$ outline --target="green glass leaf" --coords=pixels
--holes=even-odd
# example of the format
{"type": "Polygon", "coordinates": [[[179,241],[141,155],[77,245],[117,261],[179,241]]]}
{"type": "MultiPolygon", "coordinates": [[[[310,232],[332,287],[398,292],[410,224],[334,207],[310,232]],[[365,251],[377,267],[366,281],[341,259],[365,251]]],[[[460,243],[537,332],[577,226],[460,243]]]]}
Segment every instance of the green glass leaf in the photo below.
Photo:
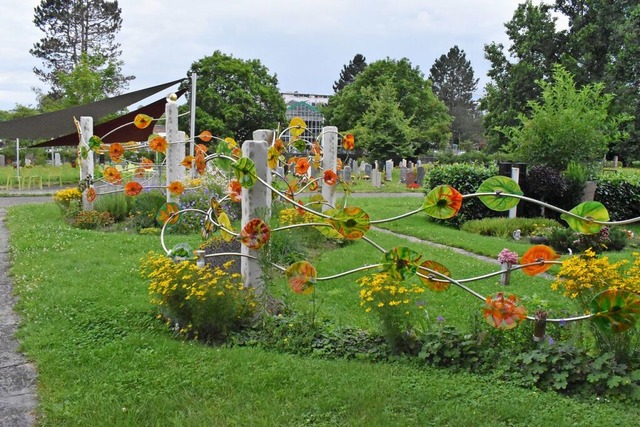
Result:
{"type": "Polygon", "coordinates": [[[91,150],[95,151],[99,149],[103,143],[101,138],[98,136],[94,135],[89,138],[89,140],[88,145],[90,150],[91,150]]]}
{"type": "MultiPolygon", "coordinates": [[[[509,177],[501,176],[495,176],[485,180],[477,189],[477,193],[487,193],[523,195],[524,194],[517,183],[509,177]]],[[[505,196],[494,195],[490,196],[480,196],[479,199],[490,209],[497,211],[507,211],[517,206],[520,200],[516,198],[505,196]]]]}
{"type": "Polygon", "coordinates": [[[158,211],[156,216],[156,220],[160,225],[164,225],[168,221],[170,226],[178,222],[180,215],[178,214],[179,208],[178,204],[173,202],[169,202],[164,204],[158,211]],[[176,214],[175,216],[171,217],[172,214],[176,214]]]}
{"type": "Polygon", "coordinates": [[[590,303],[590,311],[596,315],[592,319],[597,326],[603,331],[617,333],[626,331],[634,326],[640,314],[640,296],[634,293],[625,290],[615,289],[610,289],[597,294],[590,303]]]}
{"type": "MultiPolygon", "coordinates": [[[[332,226],[314,226],[318,231],[326,237],[331,239],[342,240],[343,236],[332,226]]],[[[323,213],[329,216],[334,216],[340,211],[337,209],[328,209],[323,213]]]]}
{"type": "Polygon", "coordinates": [[[422,255],[406,247],[395,247],[384,254],[382,262],[382,271],[388,273],[393,278],[400,280],[404,280],[414,275],[419,267],[419,261],[422,255]]]}
{"type": "Polygon", "coordinates": [[[256,167],[254,163],[250,158],[243,157],[239,159],[238,158],[237,162],[231,164],[236,176],[242,187],[247,188],[251,188],[255,183],[257,179],[257,174],[256,167]]]}
{"type": "Polygon", "coordinates": [[[448,290],[450,287],[451,283],[447,281],[440,281],[441,277],[433,274],[429,270],[439,273],[447,277],[451,277],[450,271],[443,265],[434,261],[427,260],[422,263],[417,272],[426,276],[432,275],[433,279],[430,277],[420,277],[421,281],[431,290],[435,292],[440,292],[448,290]],[[432,280],[437,279],[439,280],[432,280]]]}
{"type": "Polygon", "coordinates": [[[168,255],[172,258],[177,261],[182,261],[187,260],[193,257],[193,250],[191,246],[187,243],[179,243],[173,247],[170,251],[168,255]]]}
{"type": "Polygon", "coordinates": [[[600,221],[605,222],[610,220],[608,211],[602,203],[593,201],[589,201],[580,204],[572,209],[570,213],[586,218],[586,220],[581,219],[562,213],[561,218],[566,221],[571,229],[577,232],[585,234],[595,234],[601,231],[602,225],[592,222],[595,221],[600,221]]]}
{"type": "Polygon", "coordinates": [[[462,195],[457,190],[450,186],[446,185],[442,185],[432,189],[425,198],[422,208],[429,215],[438,219],[447,219],[456,215],[460,209],[462,202],[462,195]]]}
{"type": "MultiPolygon", "coordinates": [[[[231,156],[232,152],[230,148],[229,149],[229,144],[225,141],[221,141],[217,144],[216,153],[222,155],[231,156]]],[[[228,170],[231,164],[231,160],[224,158],[216,158],[215,161],[216,165],[225,170],[228,170]]]]}
{"type": "Polygon", "coordinates": [[[346,207],[343,209],[339,210],[330,218],[324,221],[328,223],[341,235],[346,239],[353,240],[363,237],[370,227],[370,222],[369,215],[361,209],[357,207],[346,207]]]}
{"type": "Polygon", "coordinates": [[[86,147],[84,146],[82,146],[81,149],[81,158],[83,159],[87,159],[88,155],[88,151],[86,147]]]}

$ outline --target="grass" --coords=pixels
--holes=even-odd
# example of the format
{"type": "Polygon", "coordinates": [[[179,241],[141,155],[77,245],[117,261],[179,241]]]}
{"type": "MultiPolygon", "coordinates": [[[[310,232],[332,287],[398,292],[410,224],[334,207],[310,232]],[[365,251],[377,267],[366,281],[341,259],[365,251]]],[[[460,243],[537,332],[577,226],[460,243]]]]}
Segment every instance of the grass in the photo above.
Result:
{"type": "MultiPolygon", "coordinates": [[[[79,178],[79,169],[73,168],[70,164],[66,163],[61,166],[40,165],[36,165],[29,167],[20,167],[20,175],[24,177],[35,176],[41,177],[42,183],[45,188],[50,184],[54,186],[60,186],[60,178],[63,185],[72,184],[77,185],[79,178]]],[[[0,167],[0,188],[4,188],[9,177],[18,175],[16,169],[10,166],[0,167]]],[[[17,186],[14,181],[13,183],[15,189],[17,186]]]]}
{"type": "MultiPolygon", "coordinates": [[[[275,353],[253,348],[217,348],[173,339],[170,332],[156,321],[148,301],[145,281],[138,276],[138,260],[149,250],[161,251],[158,237],[76,230],[65,225],[55,204],[13,207],[7,215],[13,264],[11,273],[20,298],[19,309],[24,319],[19,332],[22,348],[38,367],[39,424],[45,426],[84,425],[164,425],[189,426],[212,425],[283,425],[294,426],[335,425],[408,426],[412,425],[547,426],[615,424],[634,425],[640,415],[636,405],[567,399],[556,394],[528,390],[469,374],[396,363],[373,364],[353,361],[315,359],[275,353]]],[[[351,275],[348,280],[319,286],[323,314],[338,316],[344,322],[365,325],[369,323],[354,302],[358,295],[351,275]]],[[[380,254],[367,244],[359,242],[322,255],[317,265],[319,271],[328,273],[366,262],[376,263],[380,254]]],[[[442,250],[407,244],[450,264],[451,271],[464,275],[492,267],[442,250]]],[[[389,236],[372,233],[371,238],[386,248],[395,244],[389,236]]],[[[476,304],[466,293],[450,291],[452,301],[459,294],[461,306],[476,304]]],[[[182,236],[168,236],[169,246],[186,239],[182,236]]],[[[297,304],[309,304],[300,298],[297,304]]]]}

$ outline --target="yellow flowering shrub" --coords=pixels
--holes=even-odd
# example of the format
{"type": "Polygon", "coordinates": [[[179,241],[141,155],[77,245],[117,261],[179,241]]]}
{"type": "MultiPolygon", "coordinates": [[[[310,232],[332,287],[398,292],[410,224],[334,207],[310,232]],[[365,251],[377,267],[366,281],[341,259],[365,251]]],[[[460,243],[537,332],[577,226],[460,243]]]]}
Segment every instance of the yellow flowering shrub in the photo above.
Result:
{"type": "Polygon", "coordinates": [[[306,223],[317,222],[319,221],[319,217],[312,213],[305,211],[301,215],[296,208],[288,208],[286,209],[282,209],[279,214],[279,220],[281,224],[286,225],[306,223]]]}
{"type": "Polygon", "coordinates": [[[150,252],[141,262],[141,274],[149,280],[149,292],[151,303],[157,306],[161,316],[171,324],[178,333],[188,336],[209,341],[223,341],[229,333],[248,325],[253,318],[257,305],[253,288],[245,288],[239,274],[229,272],[233,260],[220,267],[213,268],[208,264],[200,268],[191,260],[176,262],[166,255],[150,252]]]}
{"type": "Polygon", "coordinates": [[[553,290],[562,290],[563,294],[572,299],[578,299],[581,304],[586,307],[593,296],[607,289],[622,289],[640,294],[640,253],[633,253],[634,260],[630,266],[627,260],[611,263],[607,256],[598,257],[592,249],[587,249],[583,254],[569,258],[564,261],[555,281],[551,285],[553,290]]]}
{"type": "Polygon", "coordinates": [[[69,209],[73,202],[81,202],[82,195],[78,188],[74,187],[60,190],[53,194],[53,199],[58,205],[65,210],[69,209]]]}
{"type": "Polygon", "coordinates": [[[410,282],[395,279],[385,272],[381,272],[359,278],[358,282],[360,289],[360,306],[367,312],[376,313],[381,320],[383,333],[391,346],[396,350],[401,350],[408,345],[415,329],[424,327],[426,315],[424,304],[419,301],[426,288],[410,282]]]}

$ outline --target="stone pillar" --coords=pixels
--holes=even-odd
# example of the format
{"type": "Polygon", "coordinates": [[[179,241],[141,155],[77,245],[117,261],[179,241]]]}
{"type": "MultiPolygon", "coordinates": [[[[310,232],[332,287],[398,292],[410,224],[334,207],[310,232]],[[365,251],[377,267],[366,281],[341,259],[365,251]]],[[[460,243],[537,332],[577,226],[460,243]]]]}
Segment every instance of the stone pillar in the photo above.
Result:
{"type": "MultiPolygon", "coordinates": [[[[168,143],[166,154],[166,186],[175,181],[181,181],[181,177],[185,176],[179,172],[182,168],[181,162],[184,157],[184,144],[179,144],[180,138],[178,130],[178,105],[172,97],[167,103],[165,107],[165,113],[166,139],[168,143]]],[[[167,202],[179,202],[179,196],[172,194],[167,189],[167,202]]]]}
{"type": "MultiPolygon", "coordinates": [[[[322,167],[324,171],[329,170],[336,172],[338,144],[338,129],[334,126],[327,126],[322,129],[322,142],[323,154],[322,167]]],[[[323,212],[331,208],[329,207],[335,205],[336,193],[335,186],[330,186],[323,183],[322,190],[323,199],[327,201],[329,205],[323,205],[322,210],[323,212]]]]}
{"type": "MultiPolygon", "coordinates": [[[[251,220],[257,217],[260,217],[267,221],[270,215],[271,195],[271,190],[266,186],[257,180],[252,188],[242,188],[242,214],[241,225],[242,229],[251,220]]],[[[266,137],[266,139],[246,141],[242,144],[242,156],[250,159],[255,163],[257,176],[266,182],[270,183],[271,174],[267,164],[268,135],[264,134],[256,134],[263,131],[256,131],[253,136],[266,137]]],[[[264,288],[264,282],[262,270],[258,261],[253,259],[241,256],[241,273],[246,287],[253,287],[259,297],[262,295],[264,288]]],[[[258,256],[257,251],[241,245],[241,255],[258,256]]]]}
{"type": "MultiPolygon", "coordinates": [[[[89,140],[93,134],[93,117],[81,116],[80,120],[81,134],[82,138],[79,145],[79,160],[80,180],[85,182],[89,176],[92,181],[94,175],[94,152],[89,149],[89,140]],[[87,155],[86,159],[81,156],[83,146],[87,151],[87,155]]],[[[85,190],[82,195],[83,210],[93,210],[93,203],[88,201],[86,196],[87,192],[85,190]]]]}
{"type": "MultiPolygon", "coordinates": [[[[520,169],[517,167],[512,167],[511,174],[511,178],[517,183],[519,183],[520,169]]],[[[517,216],[517,206],[510,209],[509,210],[509,218],[516,218],[517,216]]]]}

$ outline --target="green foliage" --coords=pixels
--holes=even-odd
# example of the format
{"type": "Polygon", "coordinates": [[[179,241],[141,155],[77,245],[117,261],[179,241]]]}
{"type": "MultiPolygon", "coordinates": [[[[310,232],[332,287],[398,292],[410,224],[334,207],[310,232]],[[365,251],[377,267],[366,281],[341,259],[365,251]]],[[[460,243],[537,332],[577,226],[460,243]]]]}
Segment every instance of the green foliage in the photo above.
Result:
{"type": "Polygon", "coordinates": [[[372,102],[354,131],[359,143],[367,150],[369,161],[392,159],[396,164],[400,159],[414,156],[413,137],[413,132],[410,119],[404,116],[396,101],[397,96],[391,84],[387,83],[380,88],[379,93],[371,94],[372,102]]]}
{"type": "MultiPolygon", "coordinates": [[[[527,173],[527,180],[524,189],[526,196],[538,200],[557,206],[564,209],[570,209],[574,206],[567,203],[574,201],[566,198],[568,187],[567,181],[559,171],[549,166],[537,165],[529,169],[527,173]]],[[[534,215],[541,215],[553,218],[559,218],[559,214],[554,211],[550,211],[535,205],[527,208],[538,211],[534,215]]]]}
{"type": "Polygon", "coordinates": [[[142,192],[134,198],[131,210],[131,216],[130,223],[135,229],[140,231],[144,229],[152,228],[158,226],[156,223],[156,215],[158,211],[166,202],[166,196],[163,192],[156,190],[146,192],[142,192]]]}
{"type": "Polygon", "coordinates": [[[634,218],[640,216],[640,175],[614,174],[602,174],[596,177],[597,186],[594,200],[601,202],[607,209],[612,220],[624,220],[634,218]]]}
{"type": "Polygon", "coordinates": [[[465,52],[456,45],[451,48],[446,55],[441,55],[434,63],[430,70],[429,78],[432,82],[434,94],[444,102],[453,118],[451,128],[453,135],[453,143],[459,145],[461,141],[471,140],[477,143],[481,140],[481,120],[476,103],[472,98],[477,89],[478,81],[474,76],[474,72],[471,63],[467,60],[465,52]]]}
{"type": "MultiPolygon", "coordinates": [[[[475,193],[478,187],[487,179],[497,174],[497,169],[495,165],[487,167],[481,165],[456,163],[449,165],[437,165],[427,170],[425,175],[424,186],[427,192],[440,185],[450,185],[464,195],[475,193]]],[[[463,201],[462,207],[456,216],[448,220],[444,220],[445,223],[459,226],[466,221],[474,219],[479,219],[489,217],[498,216],[498,213],[487,208],[481,201],[476,198],[471,198],[463,201]]]]}
{"type": "Polygon", "coordinates": [[[431,88],[431,84],[419,69],[413,67],[408,59],[404,58],[400,60],[384,59],[370,64],[357,76],[353,82],[330,98],[328,105],[321,110],[325,117],[325,122],[337,126],[341,131],[353,130],[363,125],[363,118],[372,105],[383,86],[390,84],[395,90],[395,101],[406,119],[410,120],[410,125],[413,130],[411,142],[417,154],[425,153],[430,148],[436,148],[449,141],[450,134],[448,129],[451,119],[447,112],[446,106],[435,96],[431,88]]]}
{"type": "Polygon", "coordinates": [[[466,221],[461,225],[461,230],[476,234],[499,237],[505,239],[511,239],[516,230],[520,230],[522,238],[534,234],[539,228],[556,227],[561,227],[560,223],[554,220],[545,218],[514,218],[498,217],[496,218],[486,218],[466,221]]]}
{"type": "Polygon", "coordinates": [[[113,193],[109,194],[101,195],[97,197],[94,203],[94,209],[98,212],[108,212],[116,222],[121,222],[128,219],[130,213],[134,202],[133,198],[122,193],[113,193]]]}
{"type": "MultiPolygon", "coordinates": [[[[117,94],[127,86],[133,76],[123,76],[121,70],[122,66],[120,45],[114,40],[122,25],[121,10],[117,1],[98,0],[91,2],[55,1],[41,0],[35,10],[33,22],[38,29],[44,33],[44,37],[34,44],[30,52],[35,57],[43,61],[44,67],[34,69],[35,73],[42,81],[51,85],[51,93],[46,97],[54,101],[64,94],[70,97],[76,96],[70,92],[71,87],[86,89],[86,81],[71,82],[67,77],[75,73],[84,79],[89,75],[83,71],[74,70],[82,61],[83,56],[97,62],[91,64],[97,78],[90,85],[99,84],[103,90],[102,96],[117,94]],[[105,69],[97,70],[97,63],[109,65],[105,69]]],[[[93,86],[89,91],[94,95],[98,95],[93,86]]],[[[81,98],[90,95],[82,93],[81,98]]],[[[83,67],[89,63],[84,63],[83,67]]]]}
{"type": "Polygon", "coordinates": [[[569,253],[570,249],[574,253],[580,253],[590,248],[596,253],[600,253],[604,251],[620,251],[625,248],[629,240],[627,232],[620,228],[615,228],[603,227],[599,233],[593,234],[586,234],[578,233],[569,228],[557,227],[553,227],[547,236],[550,246],[560,253],[569,253]]]}
{"type": "Polygon", "coordinates": [[[565,198],[568,199],[567,204],[571,206],[576,206],[581,202],[584,188],[588,178],[588,172],[586,167],[582,164],[575,161],[568,162],[567,168],[564,172],[564,177],[567,184],[567,189],[565,198]]]}
{"type": "MultiPolygon", "coordinates": [[[[216,50],[212,55],[203,58],[193,63],[189,71],[198,74],[198,92],[196,100],[196,134],[206,130],[219,137],[232,137],[239,141],[252,139],[253,130],[276,128],[279,123],[284,123],[286,106],[279,91],[277,77],[270,74],[267,68],[258,59],[248,60],[238,59],[216,50]]],[[[183,117],[181,123],[187,128],[188,117],[183,117]]]]}
{"type": "Polygon", "coordinates": [[[334,82],[333,87],[334,92],[338,92],[346,86],[354,81],[355,77],[365,69],[367,65],[366,62],[366,58],[360,54],[356,54],[352,60],[347,65],[343,66],[340,76],[338,81],[334,82]]]}
{"type": "Polygon", "coordinates": [[[617,128],[630,118],[625,116],[609,114],[609,110],[613,100],[613,95],[604,93],[604,85],[599,83],[587,85],[577,89],[572,75],[561,66],[554,66],[553,82],[537,81],[542,90],[541,100],[528,102],[531,113],[518,115],[521,125],[504,127],[502,131],[508,136],[511,142],[510,148],[518,158],[535,165],[547,165],[559,171],[565,170],[569,162],[573,161],[585,165],[592,170],[607,152],[609,143],[620,139],[622,135],[617,128]]]}
{"type": "Polygon", "coordinates": [[[84,52],[71,72],[57,72],[56,76],[61,92],[62,97],[56,105],[60,108],[67,108],[96,101],[103,99],[110,94],[117,93],[122,85],[121,77],[118,73],[118,62],[107,62],[107,58],[103,56],[89,56],[84,52]]]}

